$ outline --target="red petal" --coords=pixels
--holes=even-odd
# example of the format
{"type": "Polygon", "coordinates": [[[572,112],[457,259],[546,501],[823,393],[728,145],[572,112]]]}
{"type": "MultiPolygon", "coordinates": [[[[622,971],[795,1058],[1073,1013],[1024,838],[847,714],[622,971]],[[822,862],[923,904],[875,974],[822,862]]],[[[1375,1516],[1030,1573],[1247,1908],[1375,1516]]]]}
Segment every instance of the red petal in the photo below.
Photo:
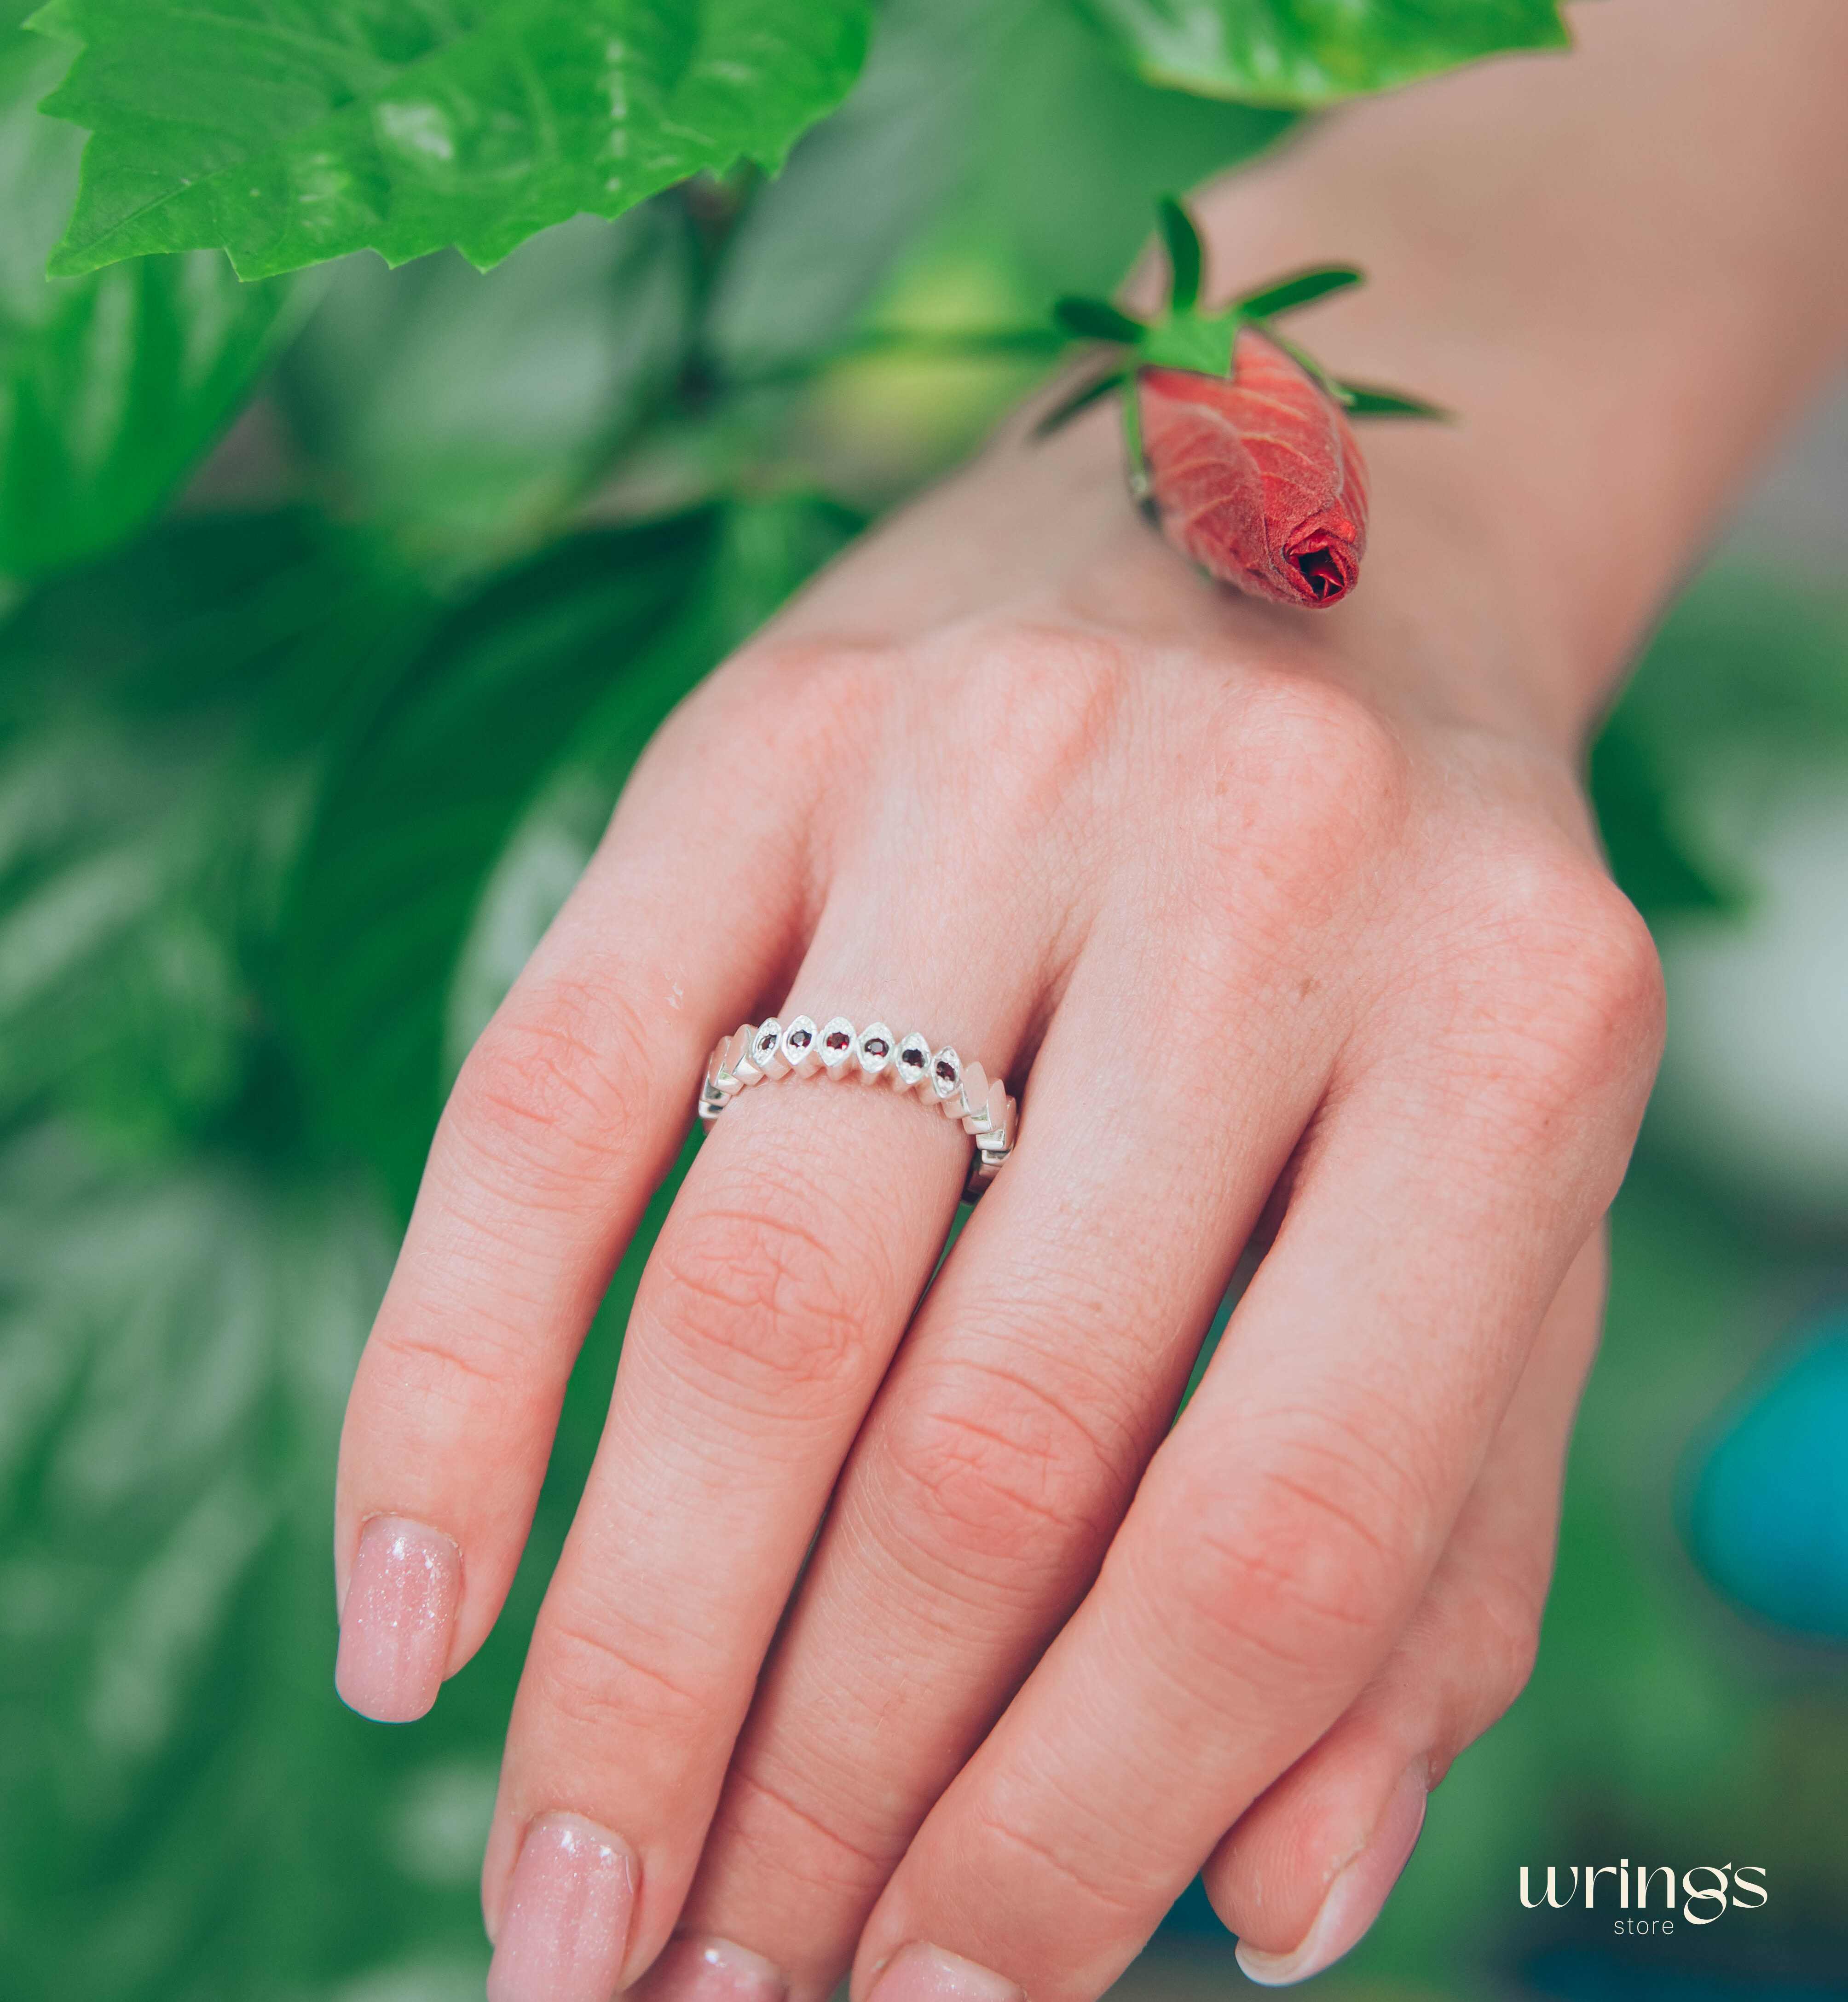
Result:
{"type": "Polygon", "coordinates": [[[1369,498],[1365,466],[1344,411],[1298,364],[1264,336],[1248,328],[1240,333],[1231,379],[1166,368],[1145,368],[1138,379],[1142,434],[1154,500],[1169,539],[1212,575],[1239,588],[1288,605],[1332,605],[1354,586],[1365,546],[1369,498]]]}

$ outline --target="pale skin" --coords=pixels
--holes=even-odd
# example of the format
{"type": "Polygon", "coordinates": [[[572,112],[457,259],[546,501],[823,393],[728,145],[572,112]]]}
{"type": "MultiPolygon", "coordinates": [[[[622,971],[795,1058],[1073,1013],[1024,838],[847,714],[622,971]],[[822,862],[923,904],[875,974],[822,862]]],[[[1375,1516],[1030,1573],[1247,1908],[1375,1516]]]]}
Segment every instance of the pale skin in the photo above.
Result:
{"type": "Polygon", "coordinates": [[[1525,1680],[1551,1564],[1562,1457],[1602,1309],[1601,1219],[1623,1173],[1660,1045],[1662,1001],[1649,935],[1606,874],[1580,786],[1584,741],[1643,630],[1755,459],[1848,341],[1848,155],[1838,131],[1848,17],[1835,0],[1611,0],[1574,11],[1577,54],[1494,65],[1359,108],[1199,203],[1221,290],[1333,256],[1368,267],[1372,286],[1300,323],[1331,367],[1439,399],[1461,424],[1369,427],[1373,536],[1355,596],[1327,614],[1260,606],[1198,578],[1131,511],[1107,410],[1038,445],[1017,424],[970,469],[855,549],[682,706],[644,758],[586,875],[462,1072],[352,1396],[341,1452],[336,1543],[343,1693],[372,1715],[414,1716],[490,1631],[521,1554],[567,1374],[612,1268],[680,1145],[714,1038],[775,1011],[921,1027],[1022,1090],[1020,1144],[922,1297],[954,1211],[969,1142],[936,1113],[891,1092],[785,1079],[741,1096],[696,1157],[641,1278],[601,1448],[529,1648],[483,1872],[494,2002],[594,2002],[643,1977],[661,2002],[818,2002],[849,1974],[855,2002],[1090,2002],[1123,1969],[1197,1871],[1259,1979],[1300,1979],[1358,1938],[1403,1864],[1429,1789],[1525,1680]],[[1170,1425],[1214,1307],[1250,1243],[1264,1253],[1194,1400],[1170,1425]]]}

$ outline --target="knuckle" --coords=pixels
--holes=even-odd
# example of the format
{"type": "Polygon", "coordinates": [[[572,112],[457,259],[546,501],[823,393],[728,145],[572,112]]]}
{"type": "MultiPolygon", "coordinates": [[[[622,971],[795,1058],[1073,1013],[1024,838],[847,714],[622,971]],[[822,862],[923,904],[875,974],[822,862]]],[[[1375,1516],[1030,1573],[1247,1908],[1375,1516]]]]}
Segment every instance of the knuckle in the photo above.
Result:
{"type": "Polygon", "coordinates": [[[861,739],[871,713],[888,696],[895,678],[894,656],[887,648],[826,639],[769,637],[755,642],[728,665],[729,699],[749,705],[758,767],[829,769],[837,755],[861,739]],[[777,754],[769,759],[762,755],[767,746],[777,754]]]}
{"type": "Polygon", "coordinates": [[[1491,1708],[1480,1728],[1507,1708],[1526,1685],[1537,1660],[1550,1566],[1543,1558],[1532,1558],[1525,1563],[1511,1562],[1480,1576],[1465,1605],[1463,1626],[1465,1648],[1491,1708]]]}
{"type": "Polygon", "coordinates": [[[1538,1658],[1545,1587],[1511,1573],[1480,1579],[1445,1620],[1443,1644],[1451,1656],[1438,1714],[1433,1755],[1440,1770],[1505,1713],[1525,1687],[1538,1658]]]}
{"type": "Polygon", "coordinates": [[[890,1829],[876,1808],[865,1815],[866,1827],[848,1829],[839,1794],[818,1781],[813,1767],[775,1775],[748,1761],[733,1764],[715,1823],[715,1836],[726,1846],[749,1857],[751,1869],[765,1884],[786,1879],[811,1898],[817,1892],[863,1896],[878,1889],[898,1859],[890,1829]]]}
{"type": "MultiPolygon", "coordinates": [[[[1095,1822],[1090,1803],[1075,1804],[1056,1836],[1037,1826],[1043,1818],[1029,1801],[1015,1800],[1016,1788],[1003,1788],[971,1806],[970,1833],[982,1849],[993,1852],[993,1881],[1004,1884],[1036,1878],[1064,1897],[1069,1907],[1090,1915],[1086,1934],[1107,1939],[1109,1953],[1136,1920],[1147,1925],[1150,1882],[1158,1874],[1152,1858],[1139,1871],[1126,1867],[1117,1829],[1095,1822]]],[[[1071,1960],[1061,1970],[1072,1993],[1101,1993],[1120,1968],[1120,1962],[1102,1963],[1098,1969],[1071,1960]]]]}
{"type": "Polygon", "coordinates": [[[813,1186],[793,1190],[759,1168],[746,1188],[718,1191],[685,1217],[672,1217],[658,1240],[644,1285],[651,1336],[678,1372],[702,1389],[722,1388],[727,1402],[781,1401],[792,1389],[825,1391],[855,1376],[893,1279],[871,1253],[846,1247],[869,1242],[865,1231],[847,1219],[832,1228],[822,1198],[813,1186]]]}
{"type": "Polygon", "coordinates": [[[515,992],[470,1052],[452,1091],[446,1117],[453,1130],[468,1135],[502,1168],[512,1167],[528,1180],[574,1181],[601,1174],[648,1125],[651,1112],[644,1032],[632,1007],[613,988],[589,981],[552,978],[528,993],[515,992]]]}
{"type": "Polygon", "coordinates": [[[1652,1074],[1662,1037],[1665,1002],[1659,958],[1647,925],[1615,884],[1587,860],[1551,857],[1512,863],[1503,870],[1491,912],[1473,940],[1473,954],[1491,984],[1489,1052],[1515,1098],[1545,1120],[1588,1100],[1632,1091],[1652,1074]]]}
{"type": "Polygon", "coordinates": [[[368,1390],[389,1410],[428,1422],[434,1413],[454,1421],[483,1407],[503,1407],[518,1379],[521,1348],[516,1340],[495,1322],[477,1313],[460,1329],[455,1317],[445,1317],[440,1334],[423,1332],[420,1320],[409,1318],[378,1327],[368,1343],[361,1366],[368,1390]]]}
{"type": "Polygon", "coordinates": [[[964,1362],[897,1414],[884,1443],[893,1517],[903,1538],[933,1564],[947,1563],[957,1575],[1006,1581],[1037,1596],[1046,1578],[1066,1572],[1078,1553],[1093,1554],[1107,1541],[1118,1516],[1127,1477],[1124,1452],[1097,1421],[1027,1379],[1003,1374],[989,1365],[964,1362]]]}
{"type": "Polygon", "coordinates": [[[1322,681],[1262,669],[1237,682],[1209,716],[1198,758],[1190,849],[1198,860],[1184,894],[1202,909],[1209,939],[1232,956],[1234,978],[1248,968],[1251,954],[1288,957],[1299,950],[1305,930],[1329,925],[1348,911],[1358,885],[1377,879],[1379,859],[1402,842],[1410,818],[1414,776],[1409,752],[1387,720],[1355,693],[1322,681]]]}
{"type": "Polygon", "coordinates": [[[1492,1716],[1498,1716],[1512,1704],[1527,1684],[1537,1661],[1541,1630],[1541,1605],[1532,1595],[1512,1589],[1486,1594],[1478,1611],[1473,1648],[1492,1716]]]}
{"type": "Polygon", "coordinates": [[[583,1742],[610,1742],[614,1733],[633,1733],[638,1727],[660,1732],[671,1742],[680,1742],[710,1718],[710,1697],[690,1674],[666,1669],[646,1657],[654,1651],[581,1609],[574,1612],[549,1612],[529,1669],[535,1707],[546,1718],[548,1733],[561,1725],[567,1735],[583,1742]]]}
{"type": "Polygon", "coordinates": [[[1166,1575],[1182,1619],[1177,1631],[1192,1635],[1216,1663],[1257,1655],[1295,1672],[1337,1669],[1344,1656],[1364,1650],[1393,1614],[1421,1567],[1421,1506],[1404,1478],[1379,1451],[1318,1421],[1319,1443],[1302,1440],[1226,1487],[1201,1482],[1182,1489],[1167,1518],[1166,1575]]]}
{"type": "Polygon", "coordinates": [[[1323,679],[1260,670],[1240,683],[1217,714],[1215,734],[1215,797],[1222,846],[1245,858],[1277,850],[1286,856],[1309,849],[1336,866],[1348,865],[1402,825],[1409,809],[1412,780],[1410,754],[1386,717],[1357,692],[1323,679]]]}
{"type": "Polygon", "coordinates": [[[1043,834],[1045,825],[1096,773],[1104,747],[1117,724],[1131,680],[1124,648],[1107,637],[1027,622],[1009,622],[958,630],[926,658],[932,671],[921,678],[935,717],[946,687],[959,720],[950,734],[974,745],[990,743],[1006,748],[1004,756],[971,756],[964,762],[966,783],[979,788],[982,819],[1001,834],[1043,834]]]}

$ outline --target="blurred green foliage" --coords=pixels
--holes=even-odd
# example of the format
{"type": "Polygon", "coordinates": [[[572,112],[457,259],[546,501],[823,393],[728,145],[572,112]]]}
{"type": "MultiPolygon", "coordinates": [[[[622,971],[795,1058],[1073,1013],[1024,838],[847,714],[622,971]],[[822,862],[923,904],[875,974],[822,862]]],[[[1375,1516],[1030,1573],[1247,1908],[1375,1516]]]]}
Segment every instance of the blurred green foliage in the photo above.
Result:
{"type": "Polygon", "coordinates": [[[34,106],[63,74],[69,51],[0,24],[0,182],[6,209],[0,234],[0,577],[40,575],[99,552],[139,525],[201,458],[293,327],[306,294],[298,283],[241,286],[222,258],[207,253],[152,258],[80,279],[47,282],[44,267],[75,197],[82,135],[37,114],[34,106]]]}
{"type": "Polygon", "coordinates": [[[1557,0],[1351,0],[1332,6],[1325,0],[1082,0],[1149,81],[1244,101],[1299,106],[1326,104],[1428,75],[1477,55],[1509,48],[1562,48],[1569,40],[1557,0]]]}
{"type": "MultiPolygon", "coordinates": [[[[737,169],[631,204],[697,163],[771,162],[852,76],[856,8],[749,0],[628,10],[666,37],[758,19],[765,82],[749,119],[653,156],[607,219],[583,214],[581,148],[535,197],[457,223],[482,157],[467,153],[375,228],[357,195],[313,225],[274,209],[301,155],[267,155],[256,197],[173,195],[205,131],[231,152],[332,100],[325,69],[239,97],[254,36],[182,58],[172,7],[65,0],[89,51],[60,103],[75,113],[126,75],[88,167],[72,267],[138,245],[166,253],[55,281],[39,276],[75,199],[77,134],[32,111],[70,55],[0,14],[0,1992],[16,2000],[443,2002],[480,1993],[478,1851],[521,1645],[594,1445],[636,1264],[625,1264],[574,1383],[531,1549],[498,1632],[415,1732],[378,1732],[336,1704],[327,1522],[340,1404],[445,1090],[464,1052],[578,874],[640,747],[664,712],[887,500],[964,447],[1040,364],[830,356],[859,330],[1002,326],[1039,316],[1058,291],[1107,288],[1136,251],[1155,196],[1249,155],[1288,128],[1287,113],[1168,93],[1135,76],[1065,0],[887,0],[858,85],[772,179],[737,169]],[[258,270],[368,244],[314,276],[240,287],[207,243],[229,242],[258,270]],[[202,102],[210,117],[136,167],[137,119],[202,102]]],[[[1374,1962],[1428,1979],[1503,1941],[1499,1913],[1477,1908],[1484,1861],[1620,1815],[1732,1812],[1790,1858],[1821,1832],[1822,1789],[1790,1746],[1848,1768],[1841,1706],[1717,1652],[1668,1536],[1668,1463],[1732,1378],[1731,1334],[1777,1259],[1654,1170],[1622,1212],[1614,1334],[1578,1448],[1562,1580],[1535,1696],[1454,1777],[1374,1962]],[[1808,1806],[1779,1822],[1752,1790],[1764,1747],[1808,1806]]],[[[1711,922],[1753,887],[1703,807],[1717,765],[1848,738],[1848,623],[1838,602],[1716,579],[1675,612],[1598,751],[1595,790],[1620,874],[1658,922],[1711,922]]],[[[1355,9],[1342,87],[1385,81],[1417,15],[1425,66],[1541,32],[1550,7],[1508,5],[1492,34],[1434,4],[1355,9]]],[[[1313,10],[1215,4],[1107,10],[1146,70],[1159,22],[1290,24],[1313,10]]],[[[392,103],[411,50],[354,32],[351,103],[392,103]]],[[[487,40],[461,39],[439,63],[441,103],[459,117],[487,40]]],[[[372,28],[428,14],[382,0],[372,28]]],[[[529,0],[495,31],[552,18],[529,0]]]]}

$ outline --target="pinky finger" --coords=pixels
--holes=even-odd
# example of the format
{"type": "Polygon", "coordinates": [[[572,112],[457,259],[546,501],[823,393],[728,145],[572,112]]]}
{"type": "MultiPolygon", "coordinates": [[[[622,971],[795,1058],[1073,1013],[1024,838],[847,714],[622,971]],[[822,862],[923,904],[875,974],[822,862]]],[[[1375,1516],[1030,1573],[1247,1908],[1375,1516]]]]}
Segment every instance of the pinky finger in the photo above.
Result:
{"type": "Polygon", "coordinates": [[[1428,1794],[1453,1759],[1501,1715],[1527,1681],[1553,1561],[1567,1435],[1599,1334],[1606,1254],[1601,1229],[1575,1261],[1542,1327],[1486,1464],[1419,1606],[1384,1665],[1336,1724],[1252,1804],[1219,1845],[1201,1874],[1215,1910],[1240,1938],[1238,1960],[1250,1979],[1266,1985],[1288,1985],[1320,1972],[1357,1944],[1377,1917],[1418,1840],[1428,1794]]]}

